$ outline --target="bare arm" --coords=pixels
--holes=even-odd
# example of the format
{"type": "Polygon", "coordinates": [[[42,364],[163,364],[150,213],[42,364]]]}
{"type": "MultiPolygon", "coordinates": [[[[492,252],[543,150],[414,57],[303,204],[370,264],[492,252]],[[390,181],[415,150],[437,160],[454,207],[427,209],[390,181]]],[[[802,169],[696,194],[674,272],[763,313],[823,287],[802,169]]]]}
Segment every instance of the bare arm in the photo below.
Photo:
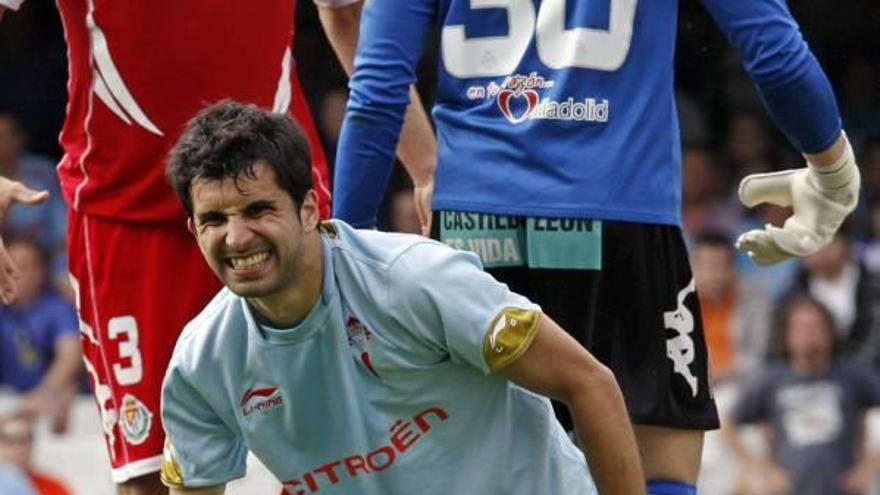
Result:
{"type": "Polygon", "coordinates": [[[844,152],[846,144],[846,141],[842,133],[829,148],[813,154],[806,154],[804,155],[810,163],[818,167],[829,166],[833,165],[841,156],[844,152]]]}
{"type": "Polygon", "coordinates": [[[79,338],[77,334],[73,334],[69,336],[59,339],[55,344],[55,359],[40,384],[41,387],[57,390],[62,389],[77,381],[82,367],[82,353],[79,338]]]}
{"type": "Polygon", "coordinates": [[[858,419],[857,434],[853,464],[843,475],[840,481],[841,486],[847,493],[867,493],[873,478],[873,474],[872,457],[869,452],[867,438],[867,424],[866,415],[863,411],[858,419]]]}
{"type": "Polygon", "coordinates": [[[35,414],[45,414],[51,417],[52,430],[57,433],[62,433],[66,431],[67,427],[70,405],[78,389],[82,358],[81,345],[77,334],[72,334],[58,340],[55,344],[55,357],[45,376],[34,390],[28,393],[25,399],[25,408],[35,414]]]}
{"type": "MultiPolygon", "coordinates": [[[[756,456],[745,446],[740,437],[740,432],[736,423],[729,418],[723,418],[720,432],[723,441],[738,459],[742,473],[738,478],[739,487],[747,493],[752,493],[755,489],[755,483],[759,484],[761,492],[771,495],[780,495],[791,490],[791,481],[788,474],[776,461],[771,455],[763,457],[756,456]]],[[[770,430],[765,424],[761,426],[761,436],[765,443],[769,445],[770,430]]]]}
{"type": "MultiPolygon", "coordinates": [[[[49,196],[49,191],[35,191],[16,181],[0,176],[0,224],[5,217],[6,212],[14,203],[33,204],[41,203],[47,200],[49,196]]],[[[0,240],[0,300],[9,305],[15,301],[17,289],[17,281],[20,275],[17,268],[13,263],[1,239],[0,240]]]]}
{"type": "MultiPolygon", "coordinates": [[[[415,188],[415,199],[424,235],[429,235],[431,215],[430,210],[437,153],[435,136],[424,107],[415,87],[410,87],[410,103],[406,111],[405,118],[397,153],[413,181],[415,188]]],[[[361,1],[338,8],[319,6],[319,17],[330,42],[347,74],[351,77],[357,45],[361,12],[363,5],[361,1]]]]}
{"type": "Polygon", "coordinates": [[[590,467],[602,495],[636,495],[645,493],[645,481],[633,432],[621,392],[612,373],[546,315],[542,315],[536,336],[529,349],[519,358],[502,371],[507,378],[523,387],[566,403],[573,415],[577,433],[590,461],[590,467]]]}
{"type": "Polygon", "coordinates": [[[194,488],[186,489],[188,488],[170,487],[169,490],[169,495],[223,495],[225,491],[225,485],[199,488],[194,488]]]}

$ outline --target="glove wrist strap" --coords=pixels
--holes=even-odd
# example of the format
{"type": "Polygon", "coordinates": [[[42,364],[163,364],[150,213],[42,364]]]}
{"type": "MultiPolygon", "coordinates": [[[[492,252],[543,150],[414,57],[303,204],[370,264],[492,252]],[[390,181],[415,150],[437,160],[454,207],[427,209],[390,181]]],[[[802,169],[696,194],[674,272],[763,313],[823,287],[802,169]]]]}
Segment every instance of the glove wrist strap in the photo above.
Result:
{"type": "Polygon", "coordinates": [[[849,184],[857,173],[855,158],[853,150],[849,141],[844,134],[845,147],[843,152],[838,160],[832,164],[827,166],[817,166],[807,161],[808,167],[811,173],[812,178],[819,187],[824,190],[835,190],[843,188],[849,184]]]}

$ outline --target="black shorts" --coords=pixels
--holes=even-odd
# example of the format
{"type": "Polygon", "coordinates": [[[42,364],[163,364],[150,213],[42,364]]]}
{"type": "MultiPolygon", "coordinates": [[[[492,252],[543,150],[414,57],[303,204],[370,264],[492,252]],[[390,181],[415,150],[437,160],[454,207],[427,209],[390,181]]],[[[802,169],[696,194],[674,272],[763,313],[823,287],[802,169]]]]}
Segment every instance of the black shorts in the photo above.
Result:
{"type": "MultiPolygon", "coordinates": [[[[594,254],[598,264],[594,269],[576,269],[535,267],[528,252],[518,253],[521,265],[487,267],[487,271],[509,287],[540,305],[546,313],[613,371],[621,388],[634,423],[687,429],[706,430],[719,428],[717,409],[709,385],[708,358],[698,300],[682,234],[675,226],[618,222],[595,222],[589,226],[597,236],[595,245],[585,248],[594,254]]],[[[509,217],[496,217],[494,222],[440,222],[452,212],[435,212],[433,237],[452,245],[467,247],[459,235],[477,223],[481,225],[478,235],[487,235],[487,225],[523,229],[518,247],[524,251],[538,246],[522,240],[532,233],[544,240],[543,232],[524,231],[536,228],[565,225],[562,221],[528,222],[509,217]]],[[[571,421],[566,410],[557,406],[557,414],[564,426],[571,427],[571,421]]],[[[561,249],[571,251],[571,244],[561,242],[561,249]]]]}

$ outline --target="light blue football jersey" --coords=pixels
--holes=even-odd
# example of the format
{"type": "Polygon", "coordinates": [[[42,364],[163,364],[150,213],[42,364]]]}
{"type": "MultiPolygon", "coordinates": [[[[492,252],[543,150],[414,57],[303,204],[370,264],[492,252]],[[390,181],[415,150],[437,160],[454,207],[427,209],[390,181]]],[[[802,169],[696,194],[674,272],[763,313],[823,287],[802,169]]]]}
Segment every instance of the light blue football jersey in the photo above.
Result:
{"type": "Polygon", "coordinates": [[[185,328],[172,357],[162,389],[162,419],[168,437],[162,471],[165,483],[193,487],[221,484],[244,475],[246,451],[251,450],[283,484],[289,494],[426,495],[439,494],[510,495],[584,495],[597,493],[584,458],[556,421],[549,400],[513,384],[496,372],[528,349],[540,316],[539,308],[482,272],[477,257],[420,237],[355,230],[341,222],[331,222],[322,237],[325,267],[321,297],[304,321],[294,328],[274,329],[259,325],[246,301],[225,289],[185,328]]]}
{"type": "MultiPolygon", "coordinates": [[[[681,184],[679,127],[674,100],[673,67],[679,0],[374,0],[365,6],[347,116],[340,136],[334,182],[334,216],[358,226],[372,225],[381,198],[425,36],[437,24],[439,52],[436,99],[433,114],[437,128],[438,158],[433,209],[525,216],[577,218],[677,225],[680,219],[681,184]]],[[[840,135],[840,117],[829,82],[809,50],[783,0],[701,0],[706,8],[737,49],[768,107],[784,133],[801,151],[814,152],[829,146],[840,135]]]]}

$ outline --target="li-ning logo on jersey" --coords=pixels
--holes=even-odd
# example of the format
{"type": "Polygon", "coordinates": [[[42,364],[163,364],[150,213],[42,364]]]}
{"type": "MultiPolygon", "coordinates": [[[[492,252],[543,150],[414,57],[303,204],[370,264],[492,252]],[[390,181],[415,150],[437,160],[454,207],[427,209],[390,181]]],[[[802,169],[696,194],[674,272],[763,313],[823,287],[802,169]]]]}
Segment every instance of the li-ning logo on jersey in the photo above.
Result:
{"type": "Polygon", "coordinates": [[[672,311],[666,311],[663,316],[666,329],[674,330],[677,335],[667,339],[667,355],[673,362],[673,370],[684,378],[692,390],[692,395],[696,397],[698,390],[698,381],[689,367],[695,358],[695,345],[692,336],[695,321],[693,314],[684,304],[685,299],[691,294],[695,292],[695,283],[693,277],[689,284],[677,294],[677,308],[672,311]]]}
{"type": "Polygon", "coordinates": [[[491,82],[484,86],[470,86],[467,91],[468,100],[495,99],[501,113],[510,123],[517,124],[532,119],[558,120],[588,122],[607,122],[609,115],[609,103],[607,99],[598,100],[594,98],[575,99],[571,96],[562,101],[545,98],[541,99],[539,91],[554,87],[554,81],[546,79],[535,71],[527,75],[514,74],[506,77],[502,83],[491,82]]]}
{"type": "Polygon", "coordinates": [[[263,412],[267,410],[275,408],[283,404],[283,398],[278,391],[278,387],[274,386],[260,388],[252,387],[244,392],[240,405],[244,416],[248,416],[253,413],[258,412],[263,412]]]}

